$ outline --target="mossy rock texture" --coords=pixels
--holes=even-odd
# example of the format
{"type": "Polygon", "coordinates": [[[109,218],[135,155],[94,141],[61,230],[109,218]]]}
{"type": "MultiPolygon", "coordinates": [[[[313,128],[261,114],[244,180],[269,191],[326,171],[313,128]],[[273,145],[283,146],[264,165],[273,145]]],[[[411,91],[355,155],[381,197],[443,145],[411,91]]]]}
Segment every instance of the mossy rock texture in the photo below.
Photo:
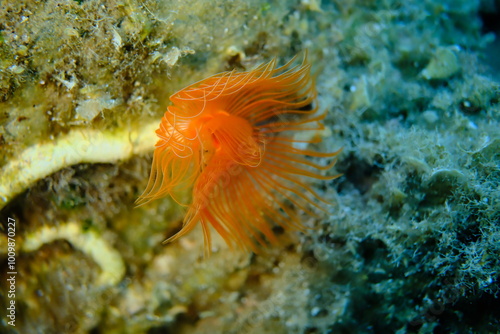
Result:
{"type": "Polygon", "coordinates": [[[500,12],[498,0],[378,0],[289,0],[285,1],[243,0],[226,1],[176,0],[4,0],[0,2],[0,283],[1,333],[500,333],[500,79],[498,26],[491,22],[500,12]],[[224,70],[248,70],[275,57],[281,65],[303,50],[307,50],[316,82],[320,110],[326,111],[324,139],[318,148],[327,152],[343,148],[332,174],[341,173],[342,177],[312,185],[330,203],[328,216],[319,219],[303,214],[304,224],[314,227],[304,233],[276,230],[284,245],[253,254],[229,249],[222,239],[214,236],[211,258],[203,259],[203,234],[197,229],[174,244],[162,245],[162,241],[179,229],[185,210],[169,197],[135,208],[133,204],[147,184],[155,141],[154,130],[169,104],[168,96],[188,85],[224,70]],[[14,328],[5,311],[9,304],[9,222],[15,221],[16,316],[14,328]]]}

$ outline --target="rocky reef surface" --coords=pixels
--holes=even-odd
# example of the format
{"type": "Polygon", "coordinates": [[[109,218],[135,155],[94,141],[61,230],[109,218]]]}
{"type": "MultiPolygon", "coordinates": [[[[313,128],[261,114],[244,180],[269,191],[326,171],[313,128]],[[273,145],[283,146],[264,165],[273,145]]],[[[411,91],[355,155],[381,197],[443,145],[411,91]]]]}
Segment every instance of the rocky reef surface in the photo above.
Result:
{"type": "Polygon", "coordinates": [[[0,188],[1,333],[438,333],[461,332],[493,333],[500,331],[500,113],[498,17],[500,4],[493,0],[408,0],[339,0],[247,1],[143,0],[74,0],[2,0],[0,16],[0,188]],[[315,73],[320,109],[328,111],[322,151],[344,147],[334,171],[343,173],[343,177],[314,185],[333,205],[324,220],[302,215],[305,223],[317,227],[305,233],[287,232],[280,236],[287,247],[265,249],[258,255],[228,249],[221,239],[215,238],[212,257],[203,260],[203,237],[199,230],[165,247],[160,242],[178,230],[184,211],[168,197],[134,209],[134,201],[146,186],[155,139],[154,130],[169,103],[168,96],[187,85],[224,70],[248,70],[274,57],[283,63],[306,48],[315,73]],[[15,300],[14,327],[7,307],[15,300]]]}

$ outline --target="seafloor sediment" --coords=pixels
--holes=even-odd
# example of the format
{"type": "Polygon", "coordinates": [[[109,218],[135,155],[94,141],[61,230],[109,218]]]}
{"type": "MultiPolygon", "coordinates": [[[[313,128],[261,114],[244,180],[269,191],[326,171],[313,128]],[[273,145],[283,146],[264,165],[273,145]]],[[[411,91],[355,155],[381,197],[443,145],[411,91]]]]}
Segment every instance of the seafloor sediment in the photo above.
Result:
{"type": "Polygon", "coordinates": [[[500,98],[495,17],[500,9],[499,1],[424,1],[308,0],[282,1],[278,6],[265,1],[178,1],[10,0],[0,3],[0,216],[3,228],[0,240],[2,311],[10,305],[8,222],[15,219],[15,327],[9,324],[8,312],[1,311],[1,332],[10,333],[455,333],[500,331],[499,269],[500,255],[500,98]],[[215,237],[212,257],[203,260],[203,238],[199,230],[165,247],[160,242],[178,229],[184,211],[168,197],[134,209],[134,202],[146,185],[150,169],[155,127],[169,103],[168,96],[186,85],[223,70],[248,70],[276,56],[281,64],[306,48],[315,73],[320,109],[328,112],[320,150],[343,149],[333,173],[344,173],[341,178],[313,185],[328,200],[334,202],[327,217],[317,219],[303,215],[304,223],[316,227],[307,233],[285,232],[281,236],[286,247],[265,249],[258,256],[231,249],[215,237]]]}

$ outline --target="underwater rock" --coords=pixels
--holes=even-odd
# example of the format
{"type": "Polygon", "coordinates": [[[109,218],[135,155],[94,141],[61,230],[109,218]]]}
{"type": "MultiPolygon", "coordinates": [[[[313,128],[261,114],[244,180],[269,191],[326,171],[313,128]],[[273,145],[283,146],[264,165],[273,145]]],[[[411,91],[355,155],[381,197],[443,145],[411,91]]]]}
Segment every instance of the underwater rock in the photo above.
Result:
{"type": "Polygon", "coordinates": [[[435,79],[446,79],[450,77],[460,71],[461,67],[458,59],[456,53],[456,47],[447,47],[445,48],[441,47],[436,50],[428,64],[421,73],[421,76],[428,80],[435,79]]]}

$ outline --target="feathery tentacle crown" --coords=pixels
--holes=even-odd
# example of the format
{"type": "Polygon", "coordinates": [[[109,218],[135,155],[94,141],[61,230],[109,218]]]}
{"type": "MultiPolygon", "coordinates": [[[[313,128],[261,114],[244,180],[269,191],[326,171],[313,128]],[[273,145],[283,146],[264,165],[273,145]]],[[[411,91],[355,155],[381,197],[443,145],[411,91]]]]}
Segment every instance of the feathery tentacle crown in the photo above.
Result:
{"type": "Polygon", "coordinates": [[[203,229],[206,254],[210,253],[211,241],[209,224],[231,245],[258,252],[258,245],[278,242],[272,230],[273,223],[286,228],[305,229],[294,207],[310,215],[316,216],[311,207],[325,211],[324,206],[327,202],[307,183],[307,179],[329,180],[338,176],[322,176],[320,172],[331,168],[339,151],[326,153],[300,148],[308,143],[316,143],[321,140],[315,136],[310,140],[295,140],[296,131],[323,130],[322,120],[326,114],[317,114],[316,92],[306,55],[301,63],[294,65],[297,56],[282,67],[276,69],[276,58],[248,72],[225,72],[208,78],[185,88],[170,97],[173,105],[168,108],[156,133],[159,137],[154,154],[150,179],[144,192],[136,202],[140,205],[169,194],[179,203],[175,192],[192,188],[192,199],[181,230],[164,242],[174,241],[189,232],[200,222],[203,229]],[[317,164],[304,156],[324,158],[333,160],[328,164],[317,164]]]}

